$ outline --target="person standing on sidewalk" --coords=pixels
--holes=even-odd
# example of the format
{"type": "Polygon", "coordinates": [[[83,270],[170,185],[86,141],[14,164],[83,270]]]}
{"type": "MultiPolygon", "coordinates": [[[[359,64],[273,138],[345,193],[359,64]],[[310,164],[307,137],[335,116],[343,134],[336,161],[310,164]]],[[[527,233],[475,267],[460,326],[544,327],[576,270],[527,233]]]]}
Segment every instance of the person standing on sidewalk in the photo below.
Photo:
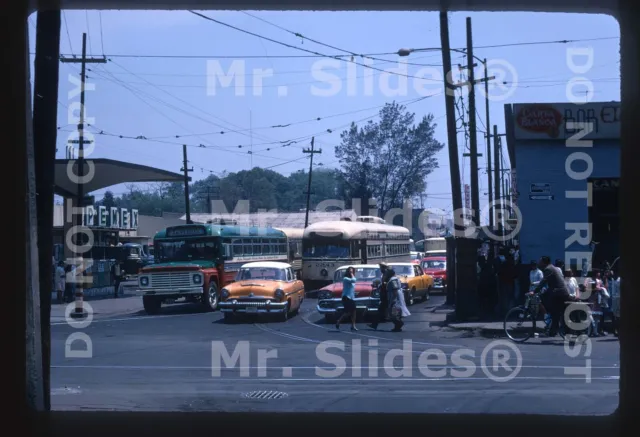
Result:
{"type": "Polygon", "coordinates": [[[356,327],[356,318],[355,289],[356,280],[355,273],[355,269],[352,267],[348,267],[342,282],[343,283],[342,300],[344,311],[340,318],[337,321],[335,326],[337,330],[340,330],[340,324],[345,319],[350,318],[351,322],[351,331],[359,331],[356,327]]]}
{"type": "Polygon", "coordinates": [[[64,261],[59,261],[54,271],[55,279],[55,285],[56,295],[58,303],[63,303],[64,293],[66,288],[66,284],[65,277],[66,275],[64,267],[64,261]]]}
{"type": "Polygon", "coordinates": [[[120,286],[122,279],[122,275],[120,262],[116,260],[114,264],[112,265],[111,270],[111,274],[112,280],[114,283],[114,297],[117,299],[120,286]]]}

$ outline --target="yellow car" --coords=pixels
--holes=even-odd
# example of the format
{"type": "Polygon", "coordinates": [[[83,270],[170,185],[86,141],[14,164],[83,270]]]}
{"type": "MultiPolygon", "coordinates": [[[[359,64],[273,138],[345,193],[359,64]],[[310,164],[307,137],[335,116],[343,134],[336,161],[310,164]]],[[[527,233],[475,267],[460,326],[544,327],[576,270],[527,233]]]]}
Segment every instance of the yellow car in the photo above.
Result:
{"type": "Polygon", "coordinates": [[[273,314],[278,316],[280,320],[286,321],[291,313],[297,313],[304,299],[305,293],[303,282],[297,278],[290,264],[279,262],[251,262],[243,265],[238,272],[235,280],[221,290],[218,307],[224,315],[225,322],[230,322],[237,314],[273,314]]]}
{"type": "Polygon", "coordinates": [[[407,305],[413,305],[417,297],[420,297],[422,301],[428,300],[430,292],[434,284],[434,280],[432,276],[425,273],[420,265],[412,263],[389,263],[388,265],[393,269],[400,280],[405,291],[405,301],[407,305]]]}

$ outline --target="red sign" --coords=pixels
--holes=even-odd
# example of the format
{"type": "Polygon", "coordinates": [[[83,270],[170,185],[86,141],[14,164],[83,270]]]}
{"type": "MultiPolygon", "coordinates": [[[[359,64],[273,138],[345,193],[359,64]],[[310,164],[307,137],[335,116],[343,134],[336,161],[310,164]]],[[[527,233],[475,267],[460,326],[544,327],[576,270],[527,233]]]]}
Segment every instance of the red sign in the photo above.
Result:
{"type": "Polygon", "coordinates": [[[562,114],[550,105],[538,104],[536,105],[529,105],[522,108],[516,115],[516,122],[520,128],[532,132],[548,134],[551,138],[557,138],[560,133],[560,126],[563,120],[562,114]]]}

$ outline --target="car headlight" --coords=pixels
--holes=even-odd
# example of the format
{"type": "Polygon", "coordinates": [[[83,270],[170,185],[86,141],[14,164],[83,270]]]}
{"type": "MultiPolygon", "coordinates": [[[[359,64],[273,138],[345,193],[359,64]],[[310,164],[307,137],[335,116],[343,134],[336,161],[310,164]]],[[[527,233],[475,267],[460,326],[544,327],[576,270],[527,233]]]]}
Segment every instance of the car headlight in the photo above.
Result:
{"type": "Polygon", "coordinates": [[[284,291],[281,289],[276,289],[274,296],[275,296],[276,300],[281,301],[284,297],[284,291]]]}
{"type": "Polygon", "coordinates": [[[331,298],[331,294],[330,292],[325,290],[326,291],[321,291],[318,296],[319,299],[322,300],[330,299],[331,298]]]}
{"type": "Polygon", "coordinates": [[[202,275],[199,273],[197,273],[192,276],[192,280],[195,285],[201,285],[202,283],[202,275]]]}
{"type": "Polygon", "coordinates": [[[371,296],[375,298],[381,297],[380,296],[380,292],[379,288],[374,288],[372,291],[371,296]]]}
{"type": "Polygon", "coordinates": [[[141,276],[139,279],[139,284],[141,287],[145,287],[149,285],[149,277],[147,276],[141,276]]]}
{"type": "Polygon", "coordinates": [[[221,295],[222,299],[224,299],[228,298],[230,294],[228,290],[229,289],[223,288],[221,291],[221,295]]]}

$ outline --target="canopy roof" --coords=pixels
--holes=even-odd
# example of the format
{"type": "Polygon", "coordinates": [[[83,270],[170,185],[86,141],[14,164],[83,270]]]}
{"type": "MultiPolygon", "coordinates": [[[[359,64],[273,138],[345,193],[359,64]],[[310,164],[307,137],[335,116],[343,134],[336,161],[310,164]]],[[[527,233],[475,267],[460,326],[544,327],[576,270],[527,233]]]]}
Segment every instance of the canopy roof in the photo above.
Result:
{"type": "Polygon", "coordinates": [[[103,158],[92,158],[85,161],[83,173],[78,172],[78,160],[60,159],[55,160],[55,185],[54,190],[55,194],[65,197],[78,197],[78,184],[70,179],[68,174],[87,174],[92,169],[93,176],[90,181],[84,184],[84,194],[86,195],[97,190],[123,183],[142,182],[183,182],[185,177],[181,174],[142,165],[103,158]],[[73,170],[68,172],[68,168],[71,164],[73,170]]]}

